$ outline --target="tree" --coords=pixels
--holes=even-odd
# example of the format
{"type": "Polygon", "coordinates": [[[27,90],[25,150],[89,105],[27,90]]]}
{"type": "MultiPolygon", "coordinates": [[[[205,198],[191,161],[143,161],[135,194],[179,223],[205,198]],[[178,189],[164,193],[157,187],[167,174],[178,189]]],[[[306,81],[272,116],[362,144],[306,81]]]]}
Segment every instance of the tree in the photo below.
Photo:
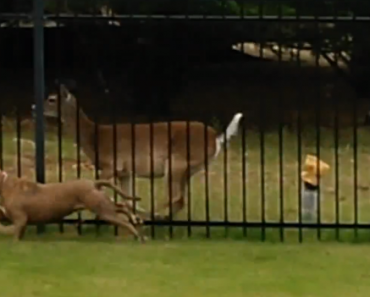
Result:
{"type": "MultiPolygon", "coordinates": [[[[137,48],[148,48],[145,62],[143,66],[151,70],[158,79],[178,81],[184,69],[193,63],[204,63],[212,59],[228,60],[237,57],[241,59],[247,58],[231,50],[231,45],[240,42],[253,42],[267,44],[279,43],[283,46],[301,48],[309,46],[314,54],[324,56],[338,73],[347,79],[360,97],[369,96],[370,59],[368,54],[370,50],[370,40],[367,35],[370,22],[349,21],[345,22],[282,22],[276,21],[270,22],[210,21],[206,22],[187,20],[160,22],[148,21],[125,22],[125,28],[132,31],[141,42],[133,51],[141,51],[137,48]],[[337,60],[343,61],[349,66],[342,70],[338,65],[337,60]],[[175,63],[170,59],[176,59],[175,63]]],[[[122,0],[45,0],[45,11],[52,14],[59,13],[68,13],[101,14],[104,9],[117,14],[156,15],[188,15],[265,16],[336,16],[340,17],[369,16],[370,1],[318,0],[314,2],[307,0],[294,1],[290,0],[261,1],[225,0],[122,0]]],[[[30,0],[1,0],[0,11],[31,11],[30,0]]],[[[80,30],[81,39],[88,45],[91,39],[96,37],[96,30],[80,30]]],[[[101,21],[94,21],[84,27],[102,25],[101,21]]],[[[138,62],[134,62],[133,68],[138,68],[138,62]]],[[[169,92],[161,97],[171,96],[169,92]]],[[[116,43],[127,41],[121,40],[116,43]]]]}

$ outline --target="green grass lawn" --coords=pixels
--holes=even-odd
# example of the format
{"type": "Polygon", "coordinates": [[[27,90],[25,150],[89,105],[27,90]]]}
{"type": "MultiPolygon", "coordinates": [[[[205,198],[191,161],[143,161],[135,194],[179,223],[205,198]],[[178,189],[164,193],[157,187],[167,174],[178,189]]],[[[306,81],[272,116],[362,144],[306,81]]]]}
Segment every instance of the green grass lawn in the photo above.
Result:
{"type": "Polygon", "coordinates": [[[54,237],[28,237],[26,241],[16,244],[0,238],[0,273],[1,295],[5,297],[18,297],[111,296],[125,296],[138,297],[153,296],[170,297],[207,296],[232,297],[260,296],[267,297],[308,296],[367,297],[370,289],[369,276],[370,257],[367,245],[333,244],[271,244],[240,242],[225,240],[220,241],[184,240],[170,242],[162,241],[151,241],[144,245],[132,242],[96,239],[92,236],[73,239],[58,235],[54,237]]]}
{"type": "MultiPolygon", "coordinates": [[[[184,240],[188,236],[186,227],[174,227],[174,240],[167,240],[169,227],[158,227],[154,229],[157,240],[151,240],[144,245],[134,242],[130,236],[114,237],[113,226],[101,226],[97,237],[96,227],[83,225],[82,236],[76,235],[76,226],[65,226],[64,234],[60,234],[57,226],[47,226],[47,234],[35,235],[35,227],[30,227],[23,242],[14,245],[8,236],[0,236],[0,273],[1,295],[6,297],[123,296],[139,297],[152,296],[202,296],[235,297],[256,296],[267,297],[304,296],[310,297],[331,296],[368,296],[370,287],[368,280],[370,259],[367,246],[370,236],[370,230],[365,230],[301,230],[305,244],[299,244],[299,230],[283,230],[267,228],[264,237],[261,229],[247,229],[246,237],[243,228],[211,227],[211,240],[204,240],[205,228],[193,228],[191,238],[184,240]],[[343,243],[334,243],[338,234],[343,243]],[[283,233],[285,242],[279,244],[283,233]],[[318,238],[326,243],[319,243],[318,238]]],[[[282,149],[283,188],[279,188],[279,139],[277,131],[266,133],[263,142],[264,146],[263,165],[261,165],[261,139],[258,133],[248,131],[246,146],[249,153],[246,164],[247,176],[243,181],[241,142],[240,137],[233,140],[227,155],[227,189],[224,184],[225,170],[223,153],[211,164],[209,171],[209,188],[210,206],[209,213],[211,220],[223,220],[226,206],[229,221],[241,222],[243,217],[243,199],[247,199],[245,212],[249,222],[260,222],[263,216],[269,222],[278,222],[283,217],[286,222],[298,222],[298,186],[299,182],[298,159],[304,160],[306,153],[316,154],[316,139],[314,133],[309,131],[302,135],[302,149],[299,156],[296,134],[284,131],[282,149]],[[247,190],[247,195],[243,197],[243,184],[247,190]]],[[[352,129],[341,130],[337,154],[339,162],[338,173],[339,188],[335,189],[335,157],[334,132],[322,129],[319,146],[321,158],[331,165],[331,171],[322,180],[321,221],[330,223],[370,222],[369,175],[370,132],[365,127],[358,130],[358,146],[354,148],[352,129]],[[336,217],[335,209],[340,211],[336,217]]],[[[20,168],[21,175],[34,179],[34,146],[28,142],[21,142],[21,162],[17,163],[16,155],[17,149],[13,122],[3,134],[3,157],[5,170],[15,175],[20,168]]],[[[191,215],[193,219],[204,220],[206,215],[205,200],[205,173],[201,172],[191,180],[191,215]]],[[[58,144],[56,134],[48,133],[46,145],[47,182],[58,180],[58,144]]],[[[63,179],[72,179],[77,177],[75,166],[76,150],[69,138],[63,138],[63,179]]],[[[136,193],[143,198],[143,206],[150,207],[150,182],[146,180],[136,180],[136,193]]],[[[165,188],[163,181],[159,180],[154,183],[154,196],[156,203],[164,201],[165,188]]],[[[94,178],[94,172],[88,169],[82,169],[82,177],[94,178]]],[[[24,139],[34,138],[30,130],[21,134],[24,139]]],[[[178,219],[187,218],[187,208],[179,215],[178,219]]],[[[145,233],[151,235],[152,227],[145,227],[145,233]]],[[[83,217],[91,217],[85,211],[83,217]]]]}

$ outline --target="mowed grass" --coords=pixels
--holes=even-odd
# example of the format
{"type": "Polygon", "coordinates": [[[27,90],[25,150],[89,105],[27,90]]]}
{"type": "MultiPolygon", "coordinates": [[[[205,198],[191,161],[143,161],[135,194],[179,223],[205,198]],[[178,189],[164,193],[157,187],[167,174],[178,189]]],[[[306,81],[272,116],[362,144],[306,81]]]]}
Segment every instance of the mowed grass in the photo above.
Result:
{"type": "MultiPolygon", "coordinates": [[[[190,201],[185,208],[175,219],[186,220],[190,214],[192,220],[205,221],[207,216],[213,221],[243,222],[244,218],[247,222],[264,222],[277,223],[281,221],[292,223],[299,222],[299,159],[303,164],[306,154],[318,155],[331,166],[330,171],[321,179],[320,208],[319,216],[322,223],[370,223],[369,175],[370,149],[370,128],[362,127],[357,129],[357,142],[354,142],[353,128],[341,129],[338,135],[338,147],[336,143],[334,130],[321,128],[319,134],[313,128],[304,130],[300,138],[301,146],[297,134],[284,130],[280,138],[278,131],[267,131],[263,136],[257,131],[246,131],[245,142],[243,146],[241,135],[232,139],[231,144],[226,153],[221,153],[209,166],[207,184],[205,169],[191,178],[190,201]],[[209,206],[205,205],[208,196],[209,206]],[[245,168],[245,177],[242,173],[245,168]]],[[[57,181],[62,173],[62,180],[77,178],[76,160],[77,150],[70,138],[64,136],[61,144],[63,165],[61,171],[58,162],[58,138],[56,132],[47,134],[46,149],[47,181],[57,181]]],[[[21,175],[34,178],[35,161],[34,156],[34,146],[31,141],[21,140],[19,151],[22,157],[17,164],[17,143],[14,123],[8,125],[3,134],[3,150],[4,168],[16,175],[19,168],[21,175]]],[[[166,201],[166,179],[155,179],[152,189],[150,179],[135,179],[135,194],[143,198],[142,206],[149,210],[153,201],[156,206],[166,201]]],[[[94,178],[94,170],[84,165],[89,162],[81,152],[81,177],[94,178]]],[[[33,140],[34,136],[32,130],[23,130],[21,138],[33,140]]],[[[212,227],[212,234],[224,236],[224,227],[212,227]]],[[[176,227],[178,237],[188,236],[187,228],[176,227]]],[[[242,228],[236,228],[228,234],[237,237],[244,235],[242,228]]],[[[205,235],[205,227],[193,229],[201,236],[205,235]]],[[[278,230],[268,234],[275,238],[281,235],[278,230]]],[[[260,238],[260,232],[250,231],[256,238],[260,238]]],[[[85,211],[81,217],[87,218],[92,217],[85,211]]]]}
{"type": "Polygon", "coordinates": [[[368,296],[370,288],[369,275],[370,256],[368,252],[368,246],[330,243],[322,244],[273,244],[249,243],[226,240],[195,240],[179,240],[174,242],[152,241],[145,244],[117,242],[113,240],[98,240],[93,237],[85,236],[75,240],[60,235],[48,236],[32,236],[22,243],[14,244],[6,240],[0,239],[0,279],[2,296],[14,297],[101,296],[120,296],[143,297],[147,296],[176,297],[200,296],[241,297],[251,296],[276,297],[301,296],[311,297],[344,296],[363,297],[368,296]]]}

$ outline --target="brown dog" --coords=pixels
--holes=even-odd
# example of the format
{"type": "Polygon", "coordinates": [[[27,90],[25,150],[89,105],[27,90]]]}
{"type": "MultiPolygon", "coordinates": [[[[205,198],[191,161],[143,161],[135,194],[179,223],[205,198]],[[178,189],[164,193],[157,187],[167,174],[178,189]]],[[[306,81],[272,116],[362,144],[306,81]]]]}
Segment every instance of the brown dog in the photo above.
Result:
{"type": "Polygon", "coordinates": [[[128,229],[135,237],[143,242],[145,239],[136,229],[131,223],[127,222],[119,217],[117,211],[128,214],[131,221],[133,215],[128,207],[127,208],[123,202],[117,207],[100,188],[106,186],[116,190],[119,195],[128,200],[140,200],[140,198],[136,198],[125,195],[120,189],[116,187],[108,181],[93,181],[83,179],[58,183],[40,184],[20,178],[10,176],[4,171],[0,171],[0,204],[2,213],[12,222],[12,225],[6,226],[0,224],[0,233],[5,234],[12,234],[16,241],[22,239],[27,226],[27,224],[44,223],[56,221],[60,220],[78,210],[87,209],[93,212],[103,220],[121,227],[128,229]]]}

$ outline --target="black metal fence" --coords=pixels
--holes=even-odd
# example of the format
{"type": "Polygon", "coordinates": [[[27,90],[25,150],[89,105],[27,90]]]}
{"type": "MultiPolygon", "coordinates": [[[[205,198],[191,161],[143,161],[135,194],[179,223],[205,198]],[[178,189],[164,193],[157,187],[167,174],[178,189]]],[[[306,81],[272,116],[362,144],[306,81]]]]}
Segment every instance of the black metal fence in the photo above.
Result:
{"type": "MultiPolygon", "coordinates": [[[[295,235],[301,242],[305,235],[314,232],[318,238],[333,237],[340,240],[342,229],[354,230],[356,238],[362,235],[359,230],[370,228],[370,210],[368,170],[370,129],[367,125],[370,106],[369,90],[370,44],[367,34],[370,22],[370,5],[365,1],[319,1],[315,4],[304,0],[294,1],[113,1],[103,4],[98,1],[49,1],[33,0],[33,13],[25,0],[0,4],[1,67],[2,87],[1,167],[11,173],[45,182],[79,178],[112,178],[127,191],[142,198],[141,207],[148,211],[148,231],[152,237],[167,236],[224,236],[282,240],[295,235]],[[30,107],[35,101],[36,105],[33,116],[30,107]],[[165,203],[170,204],[167,210],[160,207],[165,203]]],[[[65,232],[65,223],[76,224],[79,235],[93,223],[99,231],[102,223],[84,212],[59,223],[60,232],[65,232]]]]}

